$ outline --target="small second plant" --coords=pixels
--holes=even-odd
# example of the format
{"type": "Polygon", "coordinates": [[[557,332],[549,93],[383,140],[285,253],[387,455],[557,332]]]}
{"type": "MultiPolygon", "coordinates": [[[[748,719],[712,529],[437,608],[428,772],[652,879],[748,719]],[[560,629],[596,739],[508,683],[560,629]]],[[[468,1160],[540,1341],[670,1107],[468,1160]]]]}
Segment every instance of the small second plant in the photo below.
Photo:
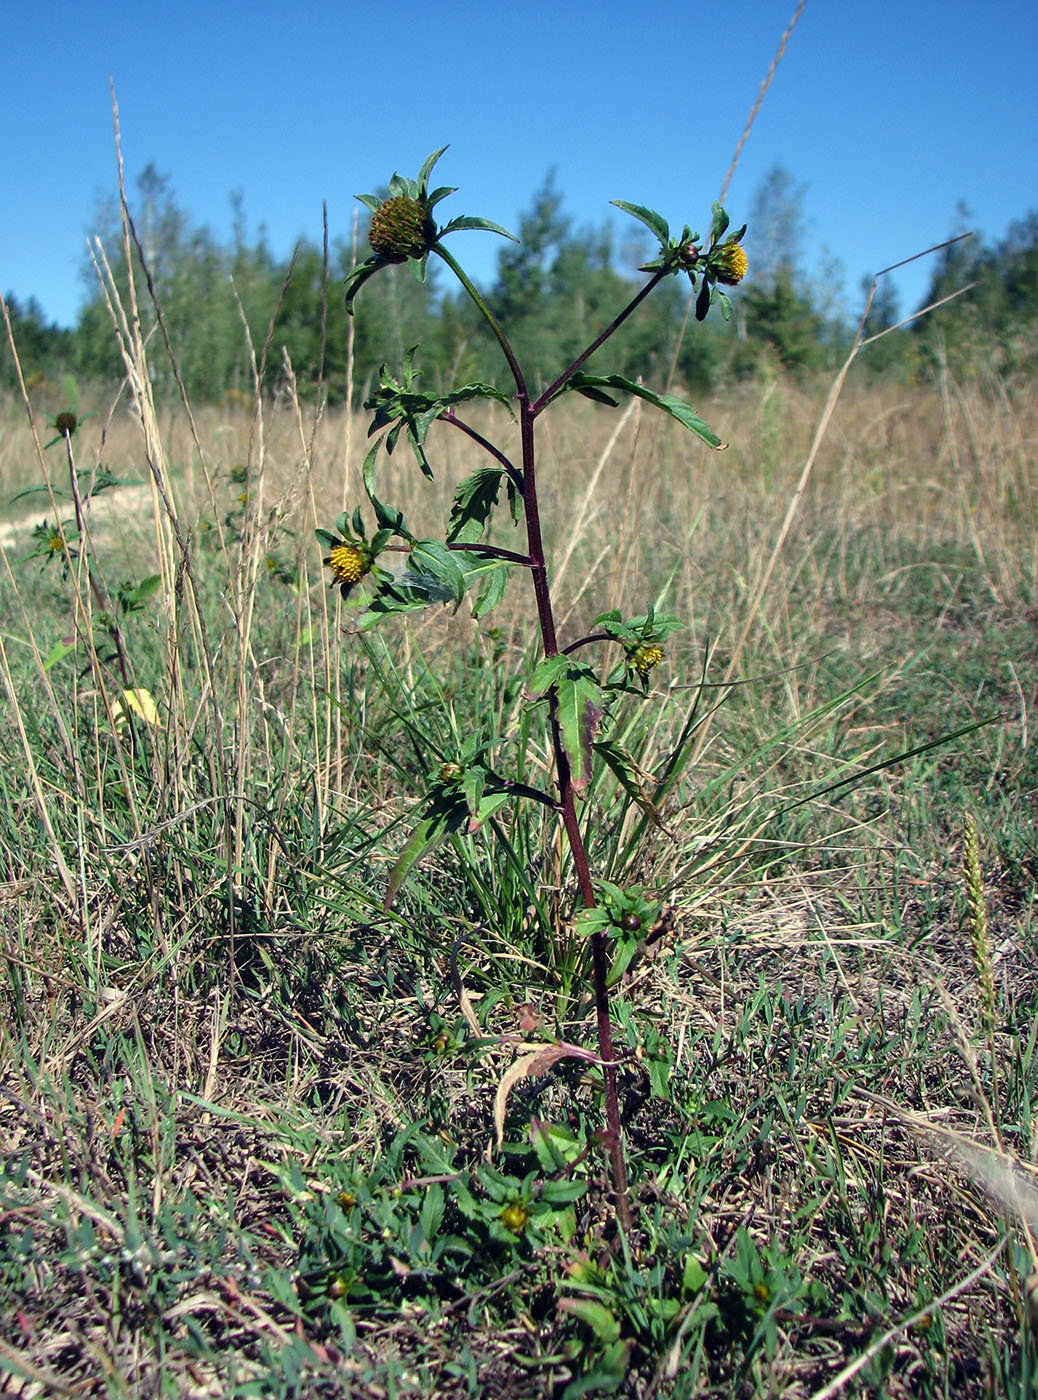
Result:
{"type": "Polygon", "coordinates": [[[418,387],[413,350],[405,356],[399,380],[383,368],[378,386],[364,407],[374,413],[362,479],[375,526],[369,534],[361,506],[340,516],[335,531],[318,530],[334,582],[346,596],[361,585],[369,591],[357,627],[367,629],[396,614],[470,599],[474,616],[483,617],[501,602],[512,579],[525,573],[534,589],[539,630],[539,658],[525,684],[528,701],[544,718],[554,759],[553,786],[543,790],[497,772],[496,738],[473,727],[461,753],[440,764],[425,799],[424,815],[392,871],[386,904],[394,898],[409,870],[438,840],[463,829],[476,830],[509,801],[540,802],[564,826],[581,906],[573,918],[579,935],[589,940],[598,1053],[576,1046],[545,1046],[545,1067],[568,1053],[598,1062],[603,1078],[605,1120],[601,1136],[610,1160],[618,1221],[628,1228],[630,1213],[610,1001],[611,991],[658,911],[642,893],[595,879],[589,863],[579,810],[596,754],[622,774],[626,756],[607,733],[611,702],[623,694],[644,693],[678,619],[653,610],[628,618],[615,609],[597,618],[589,634],[565,641],[557,633],[538,493],[536,426],[545,410],[572,393],[615,407],[618,394],[636,395],[679,422],[713,449],[721,442],[687,403],[622,376],[586,373],[587,361],[667,278],[684,273],[691,281],[698,321],[716,304],[727,319],[731,305],[723,288],[739,283],[747,270],[742,228],[731,232],[727,212],[715,202],[708,235],[703,239],[687,225],[674,237],[661,215],[640,205],[613,201],[658,239],[658,254],[641,267],[647,280],[600,334],[536,396],[504,330],[482,294],[444,243],[448,236],[467,229],[513,236],[482,217],[459,216],[440,227],[436,207],[455,190],[430,186],[430,176],[444,148],[427,158],[415,181],[393,175],[386,197],[358,196],[371,212],[369,239],[373,254],[354,269],[347,281],[348,308],[366,282],[387,266],[406,263],[419,281],[425,280],[430,257],[445,263],[485,321],[507,364],[513,391],[473,382],[441,394],[427,394],[418,387]],[[457,486],[443,539],[416,538],[400,510],[380,498],[375,483],[379,453],[393,451],[403,433],[423,474],[432,475],[425,444],[432,424],[443,423],[471,438],[486,454],[486,462],[457,486]],[[464,417],[465,406],[488,400],[506,408],[518,422],[520,453],[511,458],[464,417]],[[502,495],[513,522],[525,528],[525,548],[505,549],[486,538],[502,495]],[[387,551],[407,556],[404,570],[386,568],[387,551]],[[616,652],[616,663],[601,661],[602,647],[616,652]]]}

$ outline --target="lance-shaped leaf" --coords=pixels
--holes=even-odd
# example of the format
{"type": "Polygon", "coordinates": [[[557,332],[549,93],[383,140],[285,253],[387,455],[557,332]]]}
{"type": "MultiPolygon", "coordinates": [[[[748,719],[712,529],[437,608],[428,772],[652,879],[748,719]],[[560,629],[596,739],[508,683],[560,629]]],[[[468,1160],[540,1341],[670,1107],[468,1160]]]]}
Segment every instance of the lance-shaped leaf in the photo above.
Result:
{"type": "Polygon", "coordinates": [[[506,229],[492,221],[475,216],[458,216],[440,230],[440,237],[457,231],[468,230],[488,231],[502,236],[510,240],[518,243],[519,239],[506,229]]]}
{"type": "Polygon", "coordinates": [[[440,790],[434,798],[431,809],[409,836],[391,872],[383,904],[384,911],[390,909],[409,872],[422,857],[442,843],[451,832],[459,830],[470,817],[467,804],[462,793],[440,790]]]}
{"type": "Polygon", "coordinates": [[[448,542],[472,544],[479,540],[484,533],[492,511],[498,500],[502,469],[488,467],[479,469],[461,482],[454,498],[447,535],[448,542]]]}
{"type": "Polygon", "coordinates": [[[715,245],[722,239],[730,224],[729,216],[719,202],[715,201],[712,206],[711,246],[715,245]]]}
{"type": "Polygon", "coordinates": [[[595,751],[605,762],[629,797],[636,803],[655,826],[662,829],[663,824],[660,814],[650,798],[648,790],[654,779],[640,768],[626,749],[616,741],[607,739],[598,741],[594,745],[595,751]]]}
{"type": "Polygon", "coordinates": [[[437,786],[426,814],[409,836],[391,872],[383,904],[385,911],[389,910],[409,873],[420,860],[449,836],[463,830],[473,833],[511,799],[508,791],[485,793],[475,799],[475,808],[470,807],[469,794],[463,785],[454,788],[437,786]]]}
{"type": "Polygon", "coordinates": [[[668,223],[662,216],[655,211],[640,205],[618,200],[611,200],[613,205],[635,218],[648,228],[659,240],[665,249],[668,244],[670,236],[668,223]]]}
{"type": "Polygon", "coordinates": [[[510,571],[507,566],[502,566],[500,561],[490,560],[486,562],[491,566],[487,571],[485,579],[478,593],[472,609],[473,618],[478,619],[486,615],[498,606],[504,596],[510,575],[510,571]]]}
{"type": "Polygon", "coordinates": [[[601,691],[593,672],[588,668],[570,664],[556,683],[557,715],[562,745],[569,763],[571,785],[576,792],[582,792],[587,787],[592,775],[593,744],[601,724],[603,712],[601,691]]]}
{"type": "Polygon", "coordinates": [[[362,470],[362,477],[365,490],[375,512],[379,528],[388,530],[407,540],[413,540],[413,536],[407,531],[402,513],[398,509],[387,506],[378,497],[374,489],[374,467],[382,441],[380,441],[373,444],[366,455],[362,470]]]}
{"type": "Polygon", "coordinates": [[[672,395],[658,393],[620,375],[596,376],[579,372],[568,379],[562,391],[571,389],[584,393],[590,390],[611,388],[635,395],[657,407],[694,433],[710,446],[716,448],[721,446],[721,440],[705,423],[690,405],[672,395]]]}

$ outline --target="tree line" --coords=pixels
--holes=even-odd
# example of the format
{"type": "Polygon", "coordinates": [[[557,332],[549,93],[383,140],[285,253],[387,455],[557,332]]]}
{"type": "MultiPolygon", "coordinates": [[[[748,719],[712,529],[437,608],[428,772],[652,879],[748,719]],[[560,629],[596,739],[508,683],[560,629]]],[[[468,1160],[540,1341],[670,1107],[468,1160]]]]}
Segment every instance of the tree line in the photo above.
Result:
{"type": "MultiPolygon", "coordinates": [[[[359,300],[351,328],[341,288],[355,258],[350,242],[300,243],[289,260],[275,258],[262,234],[249,238],[240,199],[232,196],[233,232],[223,243],[179,207],[168,179],[150,166],[138,178],[132,212],[138,245],[132,253],[144,330],[154,325],[157,301],[183,386],[193,401],[211,401],[255,391],[249,340],[263,367],[264,391],[275,394],[290,375],[304,397],[323,385],[332,403],[346,399],[350,359],[354,400],[359,404],[383,361],[397,371],[407,349],[418,343],[424,383],[433,389],[476,380],[493,383],[503,375],[499,350],[467,298],[442,289],[435,276],[418,285],[404,266],[386,269],[359,300]]],[[[805,373],[834,366],[846,355],[854,332],[840,303],[838,274],[831,268],[812,278],[802,268],[803,190],[782,167],[774,168],[757,191],[749,214],[751,274],[735,296],[734,330],[709,322],[687,335],[688,283],[676,278],[610,341],[608,370],[661,387],[670,383],[701,394],[721,378],[780,372],[805,373]]],[[[652,251],[633,236],[618,247],[614,226],[575,227],[550,175],[519,219],[519,244],[502,244],[489,297],[523,363],[547,382],[616,312],[644,280],[635,269],[652,251]]],[[[942,310],[880,340],[865,359],[870,369],[916,377],[941,359],[958,366],[982,357],[1000,373],[1038,368],[1038,214],[1030,213],[993,244],[974,238],[950,245],[938,256],[925,302],[936,301],[971,283],[972,289],[942,310]]],[[[108,306],[97,282],[71,329],[49,324],[34,299],[7,298],[23,372],[31,387],[73,376],[78,382],[116,383],[123,373],[108,306]]],[[[117,206],[99,209],[96,226],[121,292],[128,280],[117,206]]],[[[894,325],[904,316],[891,289],[880,284],[866,331],[870,334],[894,325]]],[[[0,388],[15,384],[14,359],[6,342],[0,345],[0,388]]],[[[158,380],[177,393],[170,364],[156,345],[152,358],[158,380]]]]}

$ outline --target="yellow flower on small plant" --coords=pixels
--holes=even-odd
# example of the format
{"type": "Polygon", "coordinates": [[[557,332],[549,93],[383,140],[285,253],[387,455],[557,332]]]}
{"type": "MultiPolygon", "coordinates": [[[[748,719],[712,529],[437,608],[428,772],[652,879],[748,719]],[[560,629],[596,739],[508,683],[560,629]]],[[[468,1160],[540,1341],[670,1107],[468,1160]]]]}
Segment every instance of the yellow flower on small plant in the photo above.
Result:
{"type": "Polygon", "coordinates": [[[337,582],[348,587],[358,583],[371,568],[371,559],[370,552],[361,546],[348,542],[342,542],[332,547],[328,559],[328,563],[337,582]]]}
{"type": "Polygon", "coordinates": [[[727,285],[737,285],[747,273],[748,263],[745,251],[737,240],[730,239],[720,245],[713,255],[713,263],[717,281],[727,285]]]}
{"type": "Polygon", "coordinates": [[[62,552],[66,546],[64,538],[60,530],[54,529],[50,535],[47,543],[50,551],[55,554],[62,552]]]}
{"type": "Polygon", "coordinates": [[[643,677],[647,677],[663,658],[663,648],[653,643],[642,643],[630,654],[630,663],[637,672],[643,677]]]}

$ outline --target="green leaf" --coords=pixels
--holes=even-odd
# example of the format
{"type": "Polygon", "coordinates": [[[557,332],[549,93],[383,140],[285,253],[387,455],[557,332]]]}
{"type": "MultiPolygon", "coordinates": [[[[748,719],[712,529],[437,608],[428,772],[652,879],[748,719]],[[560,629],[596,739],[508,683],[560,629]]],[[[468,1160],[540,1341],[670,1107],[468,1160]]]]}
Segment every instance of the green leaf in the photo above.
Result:
{"type": "Polygon", "coordinates": [[[491,385],[480,382],[475,382],[460,387],[440,397],[435,401],[439,410],[474,399],[486,399],[496,401],[507,407],[511,416],[515,417],[512,405],[512,396],[491,385]]]}
{"type": "Polygon", "coordinates": [[[573,789],[578,793],[586,789],[592,774],[592,745],[601,723],[603,711],[601,691],[593,674],[587,668],[570,666],[556,683],[558,702],[558,719],[563,747],[570,765],[570,778],[573,789]]]}
{"type": "Polygon", "coordinates": [[[449,542],[474,543],[482,537],[493,508],[497,504],[502,473],[501,468],[480,468],[461,483],[456,493],[451,513],[447,536],[449,542]]]}
{"type": "Polygon", "coordinates": [[[537,1204],[555,1207],[572,1203],[586,1195],[588,1187],[587,1180],[571,1179],[565,1180],[546,1181],[542,1183],[540,1193],[537,1199],[537,1204]]]}
{"type": "Polygon", "coordinates": [[[527,685],[527,694],[530,700],[535,701],[544,696],[566,671],[569,664],[568,659],[560,653],[543,659],[535,669],[527,685]]]}
{"type": "Polygon", "coordinates": [[[46,673],[64,658],[76,650],[76,643],[74,639],[69,643],[60,638],[52,647],[43,663],[43,668],[46,673]]]}
{"type": "Polygon", "coordinates": [[[449,550],[444,543],[434,540],[421,540],[414,547],[410,556],[409,573],[429,586],[431,593],[437,592],[436,585],[446,592],[447,597],[458,603],[462,600],[466,586],[464,573],[458,561],[459,556],[449,550]]]}
{"type": "Polygon", "coordinates": [[[612,204],[636,219],[648,228],[660,241],[665,247],[669,242],[669,225],[660,214],[643,206],[619,200],[611,200],[612,204]]]}
{"type": "Polygon", "coordinates": [[[490,220],[472,216],[459,216],[453,220],[440,231],[441,237],[449,233],[466,230],[488,231],[502,236],[510,240],[518,243],[519,239],[506,229],[490,220]]]}
{"type": "Polygon", "coordinates": [[[613,952],[611,964],[607,979],[607,987],[611,987],[618,983],[639,950],[639,938],[628,935],[617,938],[613,944],[613,952]]]}
{"type": "Polygon", "coordinates": [[[657,827],[662,827],[662,818],[646,792],[641,772],[630,754],[618,742],[611,740],[601,740],[594,743],[595,752],[603,759],[627,794],[641,809],[657,827]]]}
{"type": "Polygon", "coordinates": [[[434,167],[439,159],[449,147],[449,143],[430,154],[423,163],[419,171],[417,182],[420,188],[426,186],[430,175],[434,167]]]}
{"type": "Polygon", "coordinates": [[[379,439],[366,454],[362,469],[362,477],[366,493],[375,512],[379,529],[387,529],[411,542],[414,537],[407,531],[402,513],[397,509],[386,506],[375,493],[373,483],[374,467],[381,444],[379,439]]]}
{"type": "Polygon", "coordinates": [[[509,567],[500,560],[490,559],[481,562],[487,566],[484,570],[466,570],[466,584],[471,588],[474,582],[483,577],[472,611],[473,617],[478,619],[496,608],[504,596],[511,572],[509,567]]]}
{"type": "Polygon", "coordinates": [[[579,1319],[592,1330],[598,1339],[604,1343],[616,1342],[620,1335],[620,1325],[612,1311],[599,1301],[587,1298],[567,1298],[560,1299],[558,1306],[559,1310],[579,1319]]]}
{"type": "Polygon", "coordinates": [[[385,911],[389,910],[409,872],[426,854],[444,841],[451,833],[459,830],[469,819],[470,815],[464,797],[460,792],[441,788],[437,790],[426,816],[413,830],[391,871],[383,905],[385,911]]]}
{"type": "Polygon", "coordinates": [[[352,316],[354,299],[365,282],[385,265],[384,260],[375,255],[353,269],[346,280],[346,294],[345,303],[348,314],[352,316]]]}
{"type": "Polygon", "coordinates": [[[638,396],[666,413],[698,436],[710,446],[716,448],[721,446],[721,439],[709,429],[705,423],[688,404],[672,395],[657,393],[620,375],[598,376],[587,375],[581,372],[574,375],[563,385],[564,390],[575,389],[583,393],[586,387],[601,387],[612,388],[638,396]]]}
{"type": "Polygon", "coordinates": [[[711,246],[716,245],[722,238],[729,226],[729,216],[719,202],[715,201],[712,206],[711,246]]]}

